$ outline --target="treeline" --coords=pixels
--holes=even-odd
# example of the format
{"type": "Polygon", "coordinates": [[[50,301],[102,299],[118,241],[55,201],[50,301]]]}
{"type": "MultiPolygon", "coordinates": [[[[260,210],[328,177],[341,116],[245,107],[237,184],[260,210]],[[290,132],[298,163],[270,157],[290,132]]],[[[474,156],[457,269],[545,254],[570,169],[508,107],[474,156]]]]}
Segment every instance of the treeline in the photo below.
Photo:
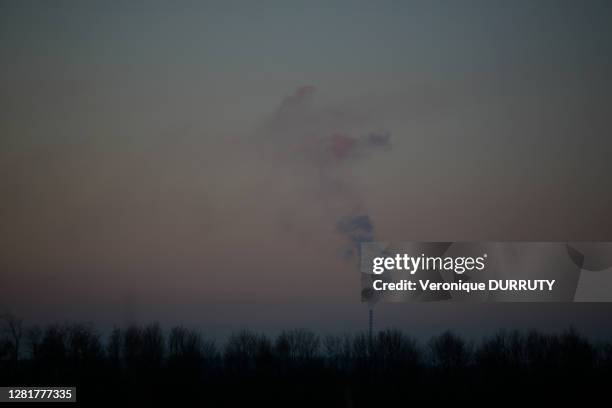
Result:
{"type": "Polygon", "coordinates": [[[423,343],[399,330],[391,329],[376,332],[371,336],[366,333],[336,336],[321,336],[309,330],[297,329],[284,331],[274,338],[255,332],[244,330],[233,334],[221,345],[193,330],[179,326],[165,331],[157,324],[116,329],[105,338],[89,324],[69,324],[24,328],[22,321],[5,319],[3,334],[0,338],[0,385],[75,385],[79,401],[114,402],[126,399],[134,402],[161,401],[188,401],[217,406],[231,406],[256,403],[277,403],[290,406],[319,404],[343,406],[362,406],[387,402],[408,402],[418,400],[465,400],[504,397],[504,401],[523,392],[538,393],[544,400],[592,397],[606,390],[612,371],[612,342],[593,343],[572,328],[558,335],[536,332],[501,331],[478,342],[472,342],[447,331],[423,343]]]}

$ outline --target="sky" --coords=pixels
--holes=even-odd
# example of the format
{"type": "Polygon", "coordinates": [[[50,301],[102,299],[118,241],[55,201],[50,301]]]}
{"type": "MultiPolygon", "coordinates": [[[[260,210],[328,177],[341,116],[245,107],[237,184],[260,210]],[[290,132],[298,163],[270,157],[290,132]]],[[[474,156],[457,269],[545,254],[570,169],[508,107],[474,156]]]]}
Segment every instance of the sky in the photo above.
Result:
{"type": "MultiPolygon", "coordinates": [[[[101,327],[154,320],[195,325],[218,336],[243,327],[273,332],[288,327],[307,327],[320,331],[352,331],[366,328],[366,309],[359,301],[360,282],[353,247],[355,236],[338,226],[365,216],[371,238],[388,241],[561,240],[612,240],[612,228],[607,222],[612,195],[609,182],[612,118],[612,6],[606,1],[314,2],[212,2],[0,1],[0,222],[0,306],[37,323],[71,320],[94,321],[101,327]]],[[[450,328],[471,333],[503,327],[562,328],[572,324],[593,335],[612,331],[606,326],[612,307],[606,304],[516,305],[378,304],[376,325],[403,327],[424,334],[450,328]]]]}

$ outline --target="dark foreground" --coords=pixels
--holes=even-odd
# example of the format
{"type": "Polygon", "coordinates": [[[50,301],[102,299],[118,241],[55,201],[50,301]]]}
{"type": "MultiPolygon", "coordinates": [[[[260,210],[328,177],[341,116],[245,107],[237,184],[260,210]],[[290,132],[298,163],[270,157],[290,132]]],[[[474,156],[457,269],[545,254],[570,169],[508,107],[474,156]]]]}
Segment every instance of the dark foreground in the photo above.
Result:
{"type": "Polygon", "coordinates": [[[180,402],[206,406],[240,406],[253,405],[359,407],[393,403],[397,406],[406,406],[416,402],[483,402],[494,404],[513,402],[524,403],[591,403],[608,401],[612,377],[612,342],[593,343],[572,329],[554,336],[537,332],[501,332],[472,344],[448,331],[421,344],[400,330],[384,330],[371,335],[321,336],[306,330],[288,330],[273,339],[247,330],[233,334],[223,346],[207,340],[197,332],[179,326],[165,332],[156,324],[113,331],[105,340],[89,325],[75,324],[25,329],[17,319],[7,319],[5,330],[0,338],[0,385],[76,386],[78,402],[180,402]]]}

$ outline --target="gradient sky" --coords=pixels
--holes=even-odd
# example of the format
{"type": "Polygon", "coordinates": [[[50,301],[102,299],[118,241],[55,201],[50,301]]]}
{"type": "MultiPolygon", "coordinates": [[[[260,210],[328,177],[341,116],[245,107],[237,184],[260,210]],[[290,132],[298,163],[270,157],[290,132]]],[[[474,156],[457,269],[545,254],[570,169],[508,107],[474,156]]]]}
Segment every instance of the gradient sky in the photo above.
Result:
{"type": "MultiPolygon", "coordinates": [[[[342,257],[347,243],[334,228],[340,215],[357,210],[371,217],[379,240],[612,240],[612,228],[607,220],[611,209],[612,5],[608,1],[314,2],[57,2],[0,1],[0,186],[0,305],[33,321],[92,320],[103,326],[150,319],[195,324],[218,334],[246,326],[271,331],[294,325],[335,332],[365,327],[365,308],[359,304],[359,278],[355,263],[342,257]],[[358,134],[383,128],[393,135],[389,151],[354,158],[341,165],[323,165],[295,148],[335,132],[358,134]],[[295,90],[304,85],[317,86],[311,102],[286,114],[295,90]]],[[[610,305],[444,305],[381,305],[376,315],[380,325],[396,325],[427,333],[448,327],[470,331],[503,326],[557,328],[572,324],[597,334],[612,312],[610,305]]]]}

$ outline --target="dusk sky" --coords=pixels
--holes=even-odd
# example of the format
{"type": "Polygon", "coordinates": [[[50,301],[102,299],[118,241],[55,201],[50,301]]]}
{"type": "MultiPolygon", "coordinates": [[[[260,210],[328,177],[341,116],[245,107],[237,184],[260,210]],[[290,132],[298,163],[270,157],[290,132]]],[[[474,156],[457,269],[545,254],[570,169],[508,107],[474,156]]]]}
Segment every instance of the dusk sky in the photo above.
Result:
{"type": "MultiPolygon", "coordinates": [[[[547,241],[612,240],[611,223],[612,5],[609,1],[325,2],[154,2],[0,1],[0,307],[25,317],[27,322],[92,321],[105,328],[133,321],[192,324],[219,336],[243,327],[272,331],[295,326],[335,333],[366,328],[366,306],[360,303],[357,259],[349,254],[351,244],[337,227],[347,216],[368,215],[376,239],[383,241],[547,241]]],[[[563,328],[573,324],[591,334],[601,334],[612,312],[610,304],[388,304],[376,308],[377,325],[402,327],[425,334],[451,328],[470,333],[509,327],[563,328]]]]}

